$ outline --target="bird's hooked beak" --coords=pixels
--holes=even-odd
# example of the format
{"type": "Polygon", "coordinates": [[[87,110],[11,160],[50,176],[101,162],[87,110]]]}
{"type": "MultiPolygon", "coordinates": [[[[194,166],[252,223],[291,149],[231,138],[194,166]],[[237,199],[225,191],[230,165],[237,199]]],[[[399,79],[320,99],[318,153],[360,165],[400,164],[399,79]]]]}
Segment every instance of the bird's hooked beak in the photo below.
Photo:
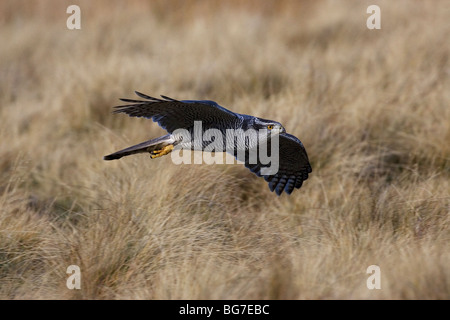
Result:
{"type": "Polygon", "coordinates": [[[282,126],[281,125],[280,132],[281,133],[286,133],[286,129],[282,126]]]}

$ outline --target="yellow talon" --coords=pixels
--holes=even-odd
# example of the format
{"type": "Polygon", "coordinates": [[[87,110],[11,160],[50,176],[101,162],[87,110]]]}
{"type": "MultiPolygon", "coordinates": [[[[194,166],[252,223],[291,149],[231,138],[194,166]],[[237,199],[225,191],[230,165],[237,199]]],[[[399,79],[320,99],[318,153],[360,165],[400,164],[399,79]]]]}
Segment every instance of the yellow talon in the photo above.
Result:
{"type": "Polygon", "coordinates": [[[150,155],[150,156],[152,159],[163,156],[170,153],[174,148],[174,146],[172,145],[168,145],[159,150],[153,150],[150,155]]]}

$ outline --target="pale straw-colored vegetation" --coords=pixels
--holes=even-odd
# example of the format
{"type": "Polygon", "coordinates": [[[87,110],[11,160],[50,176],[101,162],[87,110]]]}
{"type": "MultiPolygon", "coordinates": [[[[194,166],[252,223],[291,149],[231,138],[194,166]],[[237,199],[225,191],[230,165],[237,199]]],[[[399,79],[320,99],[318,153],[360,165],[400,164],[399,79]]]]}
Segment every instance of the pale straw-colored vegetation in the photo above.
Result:
{"type": "Polygon", "coordinates": [[[368,30],[366,25],[368,1],[174,1],[77,1],[82,13],[82,30],[67,30],[66,25],[68,1],[0,1],[0,140],[0,299],[450,299],[449,213],[450,209],[450,8],[447,1],[376,1],[382,12],[382,30],[368,30]],[[120,97],[134,97],[134,89],[155,96],[162,94],[179,99],[211,99],[234,111],[280,121],[289,132],[299,137],[306,147],[314,170],[301,189],[279,197],[269,191],[266,183],[241,165],[174,165],[169,156],[152,160],[141,154],[110,162],[102,161],[103,155],[166,133],[152,121],[110,114],[120,97]],[[82,276],[81,290],[66,289],[67,266],[79,265],[82,276]],[[373,264],[381,267],[381,290],[368,290],[366,268],[373,264]]]}

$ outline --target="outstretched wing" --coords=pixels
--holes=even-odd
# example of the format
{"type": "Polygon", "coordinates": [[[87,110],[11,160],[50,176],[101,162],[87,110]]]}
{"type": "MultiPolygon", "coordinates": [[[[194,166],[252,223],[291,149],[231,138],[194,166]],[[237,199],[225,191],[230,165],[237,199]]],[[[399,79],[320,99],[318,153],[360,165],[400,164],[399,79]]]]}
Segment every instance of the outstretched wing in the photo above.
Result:
{"type": "MultiPolygon", "coordinates": [[[[261,175],[261,168],[267,167],[266,165],[262,165],[258,156],[258,160],[256,164],[249,163],[249,157],[246,156],[245,165],[248,168],[259,177],[263,176],[266,181],[269,182],[269,187],[271,191],[275,191],[277,195],[281,195],[284,190],[287,194],[291,194],[294,189],[302,186],[304,180],[308,179],[308,174],[312,172],[312,171],[306,151],[300,140],[291,134],[283,133],[279,135],[279,168],[277,173],[273,175],[261,175]]],[[[269,145],[266,150],[270,150],[269,145]]]]}
{"type": "Polygon", "coordinates": [[[176,129],[185,128],[189,128],[193,126],[195,121],[202,121],[203,128],[213,127],[216,128],[230,128],[234,127],[234,123],[239,119],[238,115],[222,107],[213,101],[205,100],[187,100],[179,101],[165,96],[161,96],[163,99],[154,98],[136,91],[137,95],[146,101],[127,99],[119,99],[132,104],[115,107],[115,113],[124,113],[134,117],[144,117],[152,120],[160,125],[164,129],[171,133],[176,129]]]}

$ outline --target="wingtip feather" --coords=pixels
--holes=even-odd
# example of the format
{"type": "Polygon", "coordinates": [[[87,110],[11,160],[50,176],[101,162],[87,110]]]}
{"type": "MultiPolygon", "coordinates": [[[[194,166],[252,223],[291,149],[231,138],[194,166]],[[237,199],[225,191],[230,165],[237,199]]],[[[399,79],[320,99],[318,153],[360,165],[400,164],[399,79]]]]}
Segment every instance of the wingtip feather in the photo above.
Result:
{"type": "Polygon", "coordinates": [[[164,95],[160,95],[162,98],[167,100],[176,102],[179,100],[174,99],[164,95]]]}
{"type": "Polygon", "coordinates": [[[149,96],[140,92],[136,91],[135,90],[136,95],[137,95],[142,98],[149,100],[155,101],[159,101],[159,102],[163,101],[163,100],[149,96]]]}

